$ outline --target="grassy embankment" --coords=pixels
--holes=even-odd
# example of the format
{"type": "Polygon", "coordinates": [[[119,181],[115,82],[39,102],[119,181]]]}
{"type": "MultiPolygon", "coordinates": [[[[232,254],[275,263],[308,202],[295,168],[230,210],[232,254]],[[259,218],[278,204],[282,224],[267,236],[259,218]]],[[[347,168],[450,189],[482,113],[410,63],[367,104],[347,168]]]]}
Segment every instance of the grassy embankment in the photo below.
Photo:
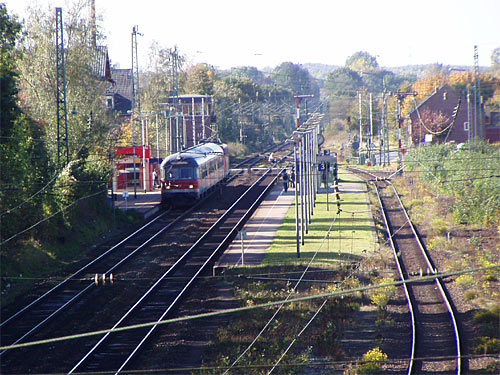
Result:
{"type": "MultiPolygon", "coordinates": [[[[283,300],[290,296],[294,298],[359,286],[362,282],[352,275],[353,268],[349,264],[360,262],[378,249],[365,183],[350,174],[342,171],[340,177],[342,181],[340,197],[342,211],[338,214],[334,194],[330,192],[328,205],[324,187],[317,196],[316,205],[304,246],[300,247],[301,257],[297,259],[295,223],[295,207],[292,203],[261,265],[256,267],[236,267],[226,271],[225,279],[232,284],[235,294],[242,306],[250,306],[275,300],[283,300]],[[302,283],[295,285],[298,278],[314,255],[314,260],[302,283]]],[[[270,364],[276,363],[284,351],[305,324],[320,308],[321,312],[307,329],[307,333],[298,340],[281,363],[281,370],[289,374],[302,372],[313,357],[320,357],[337,361],[345,358],[342,343],[342,333],[349,325],[354,312],[359,310],[362,299],[361,294],[347,295],[342,298],[316,299],[285,305],[273,319],[273,323],[263,332],[250,351],[237,364],[239,374],[255,373],[256,369],[264,369],[270,364]]],[[[233,315],[229,323],[221,327],[207,351],[204,366],[228,366],[244,351],[275,312],[275,308],[258,309],[233,315]]],[[[201,374],[211,374],[217,372],[206,369],[201,374]]]]}
{"type": "Polygon", "coordinates": [[[297,257],[296,246],[295,215],[295,204],[291,205],[285,218],[271,246],[267,251],[263,264],[284,264],[309,262],[311,258],[315,256],[314,262],[335,265],[341,262],[359,261],[362,257],[375,249],[376,245],[374,241],[375,237],[370,207],[366,193],[366,184],[354,175],[341,171],[339,177],[341,181],[341,212],[337,215],[336,195],[331,193],[327,196],[325,188],[322,188],[317,196],[312,222],[309,227],[309,233],[305,235],[305,243],[300,248],[300,261],[297,257]]]}
{"type": "MultiPolygon", "coordinates": [[[[60,277],[70,274],[76,263],[86,256],[96,243],[101,243],[111,236],[117,235],[123,230],[130,230],[130,226],[142,220],[142,214],[130,210],[126,212],[119,210],[114,211],[107,209],[102,216],[94,216],[88,220],[82,220],[79,226],[66,231],[59,241],[45,242],[37,238],[27,236],[4,247],[1,252],[0,272],[2,281],[1,286],[1,306],[5,307],[17,297],[33,288],[37,284],[49,280],[55,280],[55,275],[60,277]]],[[[52,225],[50,221],[45,225],[52,225]]]]}

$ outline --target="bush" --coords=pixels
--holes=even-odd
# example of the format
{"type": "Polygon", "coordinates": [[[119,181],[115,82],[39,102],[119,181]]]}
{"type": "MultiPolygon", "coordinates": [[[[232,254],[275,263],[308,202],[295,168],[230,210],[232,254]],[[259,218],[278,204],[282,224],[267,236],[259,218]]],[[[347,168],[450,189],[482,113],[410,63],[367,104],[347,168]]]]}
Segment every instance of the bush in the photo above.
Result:
{"type": "Polygon", "coordinates": [[[500,153],[498,146],[478,142],[474,142],[466,149],[456,150],[454,144],[431,145],[427,147],[411,150],[405,157],[408,172],[414,169],[419,170],[421,178],[428,183],[436,194],[444,194],[454,198],[453,218],[456,223],[471,224],[483,224],[496,223],[500,214],[500,183],[498,179],[493,177],[491,171],[496,170],[500,153]]]}
{"type": "Polygon", "coordinates": [[[444,238],[440,237],[433,237],[428,240],[427,247],[429,250],[433,250],[442,249],[444,248],[446,244],[446,240],[444,238]]]}
{"type": "Polygon", "coordinates": [[[360,375],[380,374],[382,370],[382,366],[381,362],[387,360],[388,358],[387,354],[383,353],[379,347],[375,347],[363,355],[362,359],[364,363],[360,364],[358,369],[360,375]]]}
{"type": "Polygon", "coordinates": [[[500,338],[500,305],[498,305],[489,310],[482,310],[478,312],[474,315],[474,323],[479,324],[479,330],[481,335],[496,338],[500,338]]]}
{"type": "Polygon", "coordinates": [[[474,354],[500,354],[500,340],[496,338],[484,337],[479,337],[477,341],[478,341],[477,345],[474,348],[474,354]]]}
{"type": "MultiPolygon", "coordinates": [[[[373,290],[370,297],[373,304],[375,304],[379,310],[384,312],[390,299],[393,297],[396,292],[396,287],[393,285],[389,285],[387,286],[381,287],[373,290]]],[[[378,284],[388,284],[394,281],[392,278],[382,278],[378,280],[378,284]]]]}
{"type": "Polygon", "coordinates": [[[462,274],[457,277],[455,281],[459,286],[466,287],[470,287],[474,285],[474,277],[470,274],[462,274]]]}
{"type": "Polygon", "coordinates": [[[470,301],[474,300],[477,296],[477,295],[476,291],[472,290],[469,290],[465,292],[465,298],[470,301]]]}
{"type": "Polygon", "coordinates": [[[448,231],[446,222],[445,221],[443,218],[435,218],[431,223],[431,227],[433,231],[434,232],[438,234],[445,235],[447,232],[448,231]]]}

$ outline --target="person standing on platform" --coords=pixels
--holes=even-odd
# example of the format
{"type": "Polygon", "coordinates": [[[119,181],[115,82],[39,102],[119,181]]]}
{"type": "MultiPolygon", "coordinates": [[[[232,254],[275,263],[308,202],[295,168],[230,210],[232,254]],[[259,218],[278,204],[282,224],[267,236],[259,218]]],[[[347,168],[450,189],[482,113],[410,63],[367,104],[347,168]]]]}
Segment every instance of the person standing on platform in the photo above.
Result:
{"type": "Polygon", "coordinates": [[[282,174],[282,179],[284,192],[287,192],[288,190],[289,176],[286,171],[285,169],[282,174]]]}
{"type": "Polygon", "coordinates": [[[290,186],[293,188],[295,188],[295,171],[293,167],[292,167],[291,171],[290,180],[290,186]]]}
{"type": "Polygon", "coordinates": [[[158,187],[158,175],[156,171],[157,170],[153,170],[152,174],[153,180],[153,184],[154,188],[158,187]]]}

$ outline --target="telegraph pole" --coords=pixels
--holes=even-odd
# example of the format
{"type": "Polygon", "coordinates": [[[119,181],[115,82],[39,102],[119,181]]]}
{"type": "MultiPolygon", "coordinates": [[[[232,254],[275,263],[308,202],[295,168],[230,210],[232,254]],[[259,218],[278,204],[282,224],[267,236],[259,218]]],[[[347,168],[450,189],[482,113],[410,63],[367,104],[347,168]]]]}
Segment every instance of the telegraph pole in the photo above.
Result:
{"type": "Polygon", "coordinates": [[[300,137],[294,146],[294,152],[293,150],[294,160],[295,176],[293,181],[294,185],[295,208],[296,235],[296,240],[297,258],[300,258],[300,245],[299,224],[299,220],[298,195],[298,191],[299,185],[297,177],[298,173],[298,167],[297,142],[300,148],[300,137]]]}
{"type": "MultiPolygon", "coordinates": [[[[314,98],[314,95],[312,94],[308,94],[306,95],[295,95],[294,97],[296,101],[296,118],[297,128],[300,128],[300,103],[302,99],[307,98],[314,98]]],[[[307,112],[306,115],[307,117],[307,112]]]]}
{"type": "Polygon", "coordinates": [[[360,155],[362,144],[362,117],[361,96],[361,92],[358,92],[358,99],[359,117],[359,156],[361,161],[361,153],[360,155]]]}
{"type": "Polygon", "coordinates": [[[473,137],[475,138],[482,135],[482,110],[481,106],[480,85],[480,76],[479,69],[478,52],[478,48],[476,44],[474,47],[474,126],[473,137]]]}
{"type": "Polygon", "coordinates": [[[401,103],[403,98],[407,96],[412,96],[416,97],[417,96],[417,92],[407,93],[402,92],[398,92],[396,93],[397,99],[397,113],[398,135],[398,148],[399,164],[400,164],[398,169],[403,167],[403,153],[407,150],[403,150],[402,147],[401,132],[402,124],[404,120],[401,116],[401,103]]]}
{"type": "Polygon", "coordinates": [[[64,123],[65,133],[66,163],[69,163],[68,122],[67,115],[66,86],[65,63],[63,29],[62,12],[62,8],[58,7],[56,10],[56,71],[57,101],[56,106],[57,128],[57,157],[58,165],[60,165],[60,128],[64,123]]]}
{"type": "Polygon", "coordinates": [[[373,117],[372,98],[372,93],[370,93],[369,96],[369,117],[370,127],[369,132],[370,130],[369,139],[369,143],[368,147],[369,157],[371,158],[372,149],[373,125],[373,117]]]}
{"type": "Polygon", "coordinates": [[[138,33],[138,26],[134,26],[132,33],[132,101],[132,113],[131,117],[132,125],[132,136],[133,158],[134,180],[134,198],[137,198],[136,160],[135,127],[135,115],[136,113],[140,116],[141,111],[140,98],[139,71],[138,63],[137,42],[137,35],[143,35],[138,33]]]}

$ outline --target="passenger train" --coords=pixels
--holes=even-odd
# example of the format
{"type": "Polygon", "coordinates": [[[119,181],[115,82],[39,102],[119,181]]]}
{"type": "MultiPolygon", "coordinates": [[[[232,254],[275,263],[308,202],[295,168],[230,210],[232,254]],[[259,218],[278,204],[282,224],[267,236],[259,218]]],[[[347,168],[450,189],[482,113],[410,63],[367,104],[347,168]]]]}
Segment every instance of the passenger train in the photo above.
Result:
{"type": "Polygon", "coordinates": [[[169,156],[161,163],[160,172],[162,205],[167,206],[184,206],[193,203],[203,197],[229,175],[229,158],[227,145],[220,143],[206,142],[169,156]]]}

